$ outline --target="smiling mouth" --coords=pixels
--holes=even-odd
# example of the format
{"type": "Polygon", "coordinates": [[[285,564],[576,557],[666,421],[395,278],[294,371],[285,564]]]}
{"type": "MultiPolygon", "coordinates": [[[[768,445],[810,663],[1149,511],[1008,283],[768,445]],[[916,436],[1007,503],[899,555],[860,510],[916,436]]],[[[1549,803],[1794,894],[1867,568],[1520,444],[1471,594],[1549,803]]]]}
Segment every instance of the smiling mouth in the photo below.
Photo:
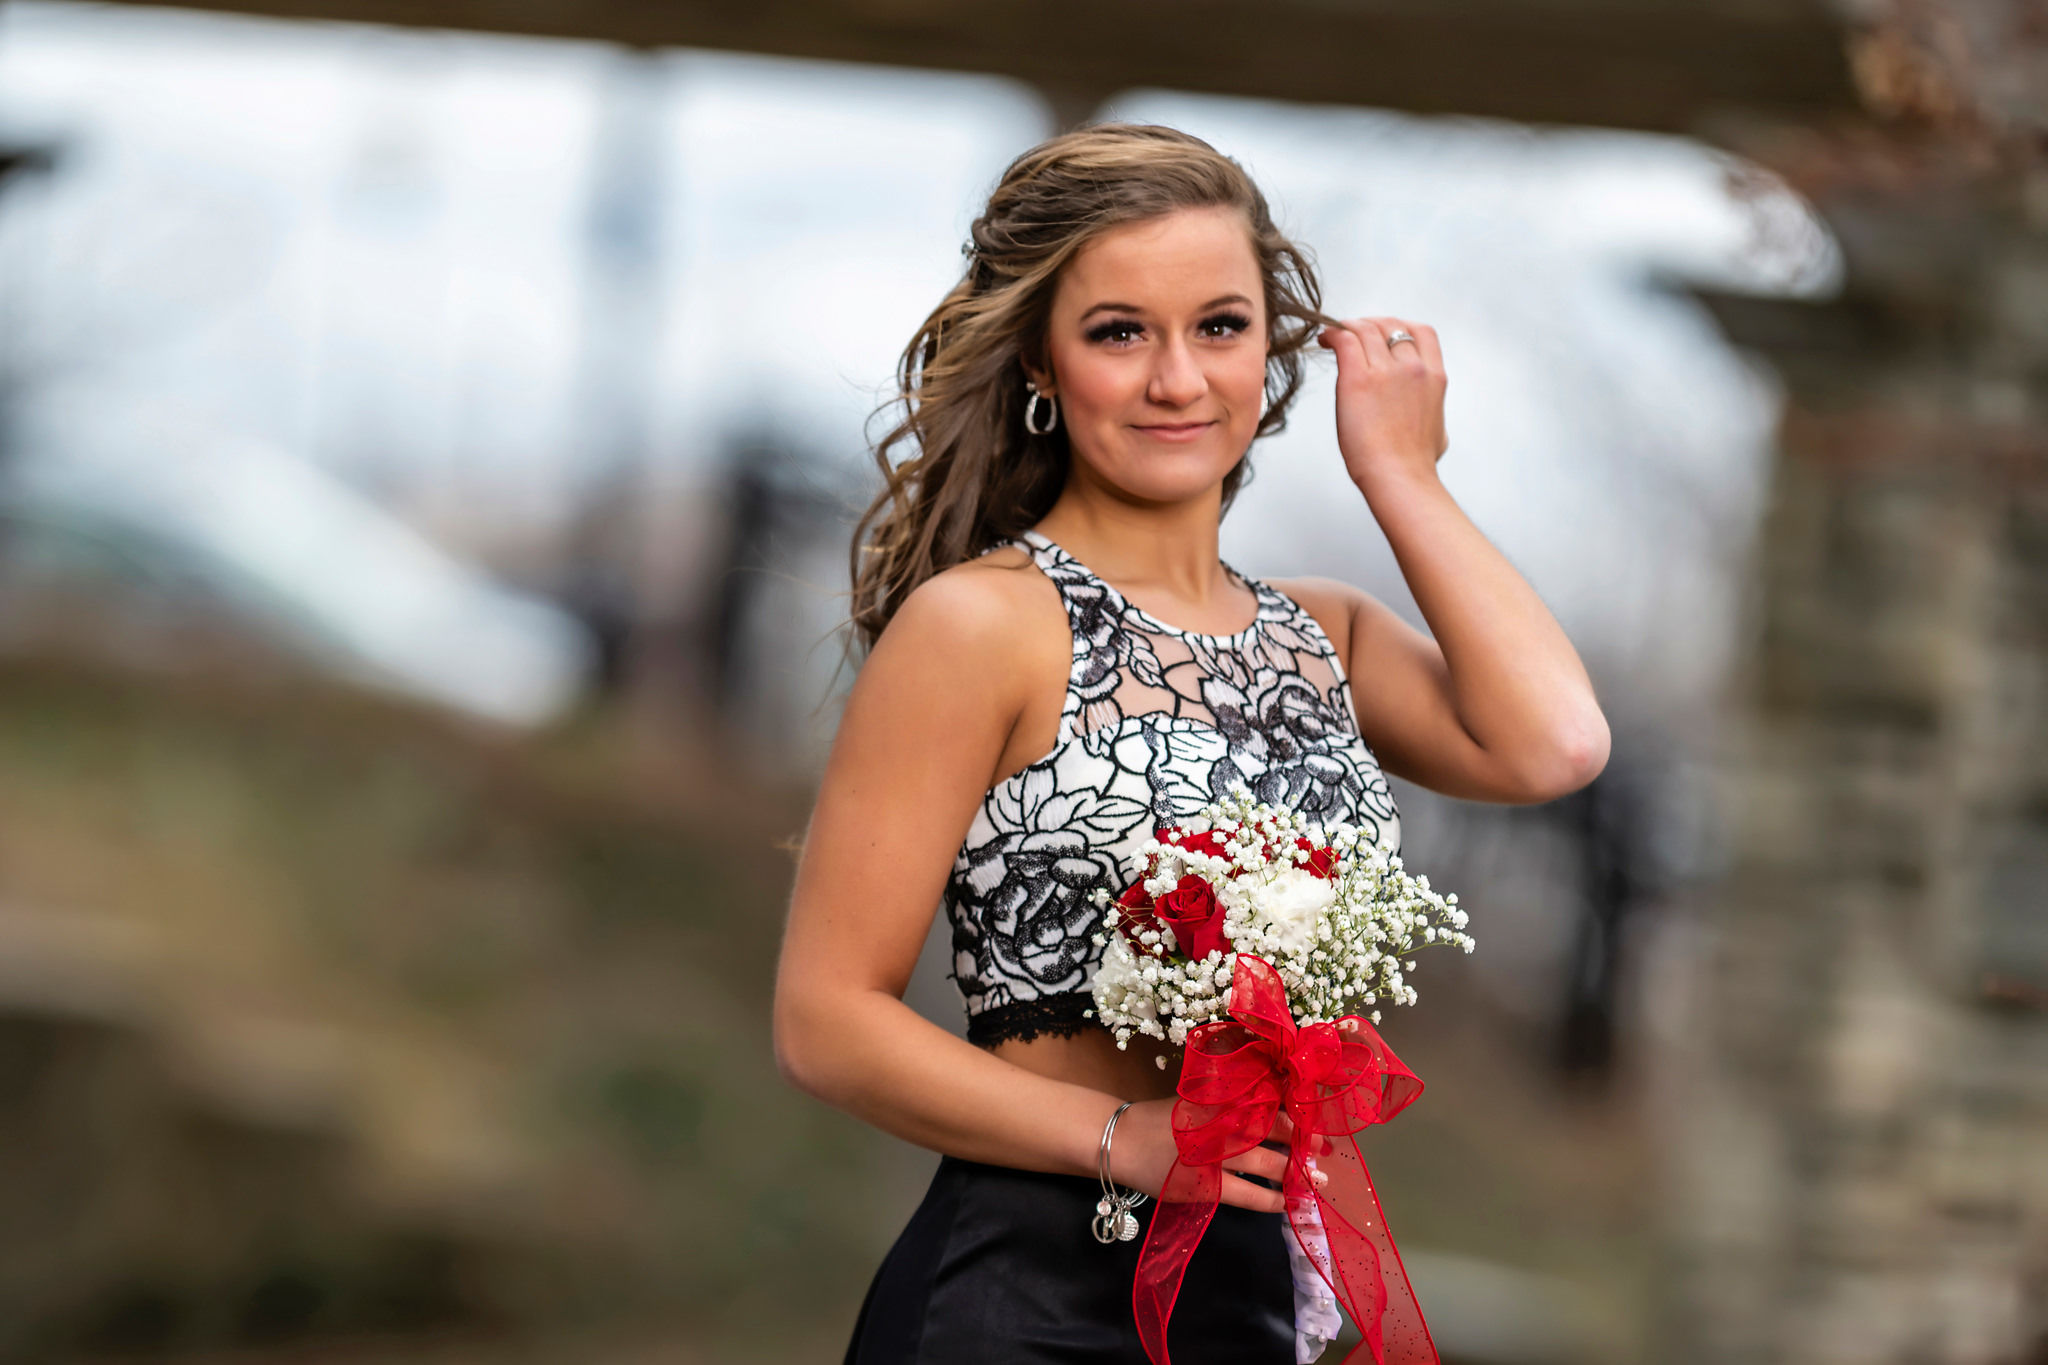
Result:
{"type": "Polygon", "coordinates": [[[1175,424],[1137,424],[1136,429],[1152,435],[1168,438],[1184,438],[1192,436],[1212,426],[1215,422],[1194,422],[1175,424]]]}

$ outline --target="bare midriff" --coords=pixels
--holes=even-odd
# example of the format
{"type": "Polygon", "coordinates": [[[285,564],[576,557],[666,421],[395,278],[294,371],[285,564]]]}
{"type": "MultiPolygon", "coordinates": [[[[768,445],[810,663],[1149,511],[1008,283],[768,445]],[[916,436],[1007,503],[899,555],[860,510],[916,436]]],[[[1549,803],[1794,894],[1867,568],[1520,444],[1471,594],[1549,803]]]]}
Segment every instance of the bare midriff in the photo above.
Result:
{"type": "Polygon", "coordinates": [[[1108,1030],[1093,1030],[1070,1037],[1043,1035],[1028,1040],[1008,1039],[992,1047],[993,1054],[1039,1075],[1092,1088],[1130,1101],[1172,1097],[1178,1072],[1177,1051],[1146,1037],[1132,1037],[1126,1050],[1120,1050],[1108,1030]],[[1161,1070],[1157,1058],[1167,1057],[1167,1066],[1161,1070]]]}

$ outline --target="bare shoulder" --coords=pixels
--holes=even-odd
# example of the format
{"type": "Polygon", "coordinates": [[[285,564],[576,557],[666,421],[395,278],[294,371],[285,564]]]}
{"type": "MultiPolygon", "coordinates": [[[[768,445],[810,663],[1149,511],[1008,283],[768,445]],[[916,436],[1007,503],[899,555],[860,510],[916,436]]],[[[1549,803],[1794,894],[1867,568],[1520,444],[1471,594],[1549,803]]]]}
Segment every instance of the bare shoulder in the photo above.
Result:
{"type": "Polygon", "coordinates": [[[1021,549],[1006,546],[940,571],[911,591],[876,641],[874,652],[879,655],[886,646],[899,653],[914,649],[948,669],[993,667],[1024,662],[1032,652],[1033,637],[1064,624],[1056,590],[1021,549]]]}
{"type": "MultiPolygon", "coordinates": [[[[849,712],[886,713],[892,725],[917,731],[925,753],[942,739],[1001,743],[1040,691],[1043,677],[1065,677],[1071,638],[1057,590],[1020,549],[1004,547],[940,571],[913,589],[881,632],[863,664],[848,703],[849,712]]],[[[983,766],[992,765],[999,754],[990,751],[983,766]]]]}

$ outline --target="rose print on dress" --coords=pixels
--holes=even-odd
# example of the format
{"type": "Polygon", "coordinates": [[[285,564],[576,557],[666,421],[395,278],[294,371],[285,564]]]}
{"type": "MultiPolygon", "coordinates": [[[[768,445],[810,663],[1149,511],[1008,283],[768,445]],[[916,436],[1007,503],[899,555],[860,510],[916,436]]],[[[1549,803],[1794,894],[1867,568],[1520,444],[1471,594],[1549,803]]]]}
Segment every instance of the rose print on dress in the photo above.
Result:
{"type": "Polygon", "coordinates": [[[1241,690],[1219,677],[1211,679],[1204,695],[1230,745],[1230,757],[1210,774],[1211,798],[1222,799],[1236,781],[1244,781],[1263,801],[1291,808],[1325,824],[1349,818],[1360,806],[1365,784],[1362,775],[1331,753],[1349,738],[1348,715],[1332,709],[1317,687],[1299,673],[1262,669],[1249,688],[1241,690]]]}
{"type": "Polygon", "coordinates": [[[1047,537],[1028,531],[1016,540],[1058,589],[1068,614],[1074,652],[1054,751],[989,790],[976,812],[948,880],[943,904],[952,930],[953,972],[969,1013],[969,1037],[984,1043],[1046,1031],[1069,1033],[1097,1026],[1084,1015],[1102,950],[1091,943],[1097,915],[1090,893],[1114,882],[1132,850],[1155,830],[1185,818],[1241,780],[1261,798],[1324,821],[1348,820],[1398,852],[1400,823],[1390,788],[1358,730],[1341,664],[1313,616],[1283,593],[1224,566],[1253,591],[1260,605],[1251,626],[1231,636],[1184,632],[1148,616],[1047,537]]]}

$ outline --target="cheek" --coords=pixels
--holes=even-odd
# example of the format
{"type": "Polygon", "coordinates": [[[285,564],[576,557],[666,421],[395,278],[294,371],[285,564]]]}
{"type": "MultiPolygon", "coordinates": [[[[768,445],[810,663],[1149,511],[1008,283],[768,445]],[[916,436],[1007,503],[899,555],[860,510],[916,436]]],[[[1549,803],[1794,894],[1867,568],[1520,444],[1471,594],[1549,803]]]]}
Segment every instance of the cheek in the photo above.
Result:
{"type": "Polygon", "coordinates": [[[1228,391],[1233,400],[1233,406],[1239,409],[1249,406],[1251,411],[1249,420],[1256,420],[1263,397],[1266,380],[1266,354],[1262,351],[1247,351],[1243,356],[1233,356],[1220,377],[1211,382],[1228,391]]]}
{"type": "Polygon", "coordinates": [[[1119,413],[1143,393],[1145,381],[1141,367],[1134,364],[1117,364],[1118,357],[1108,357],[1094,352],[1081,352],[1060,365],[1061,389],[1067,404],[1077,417],[1094,413],[1119,413]]]}

